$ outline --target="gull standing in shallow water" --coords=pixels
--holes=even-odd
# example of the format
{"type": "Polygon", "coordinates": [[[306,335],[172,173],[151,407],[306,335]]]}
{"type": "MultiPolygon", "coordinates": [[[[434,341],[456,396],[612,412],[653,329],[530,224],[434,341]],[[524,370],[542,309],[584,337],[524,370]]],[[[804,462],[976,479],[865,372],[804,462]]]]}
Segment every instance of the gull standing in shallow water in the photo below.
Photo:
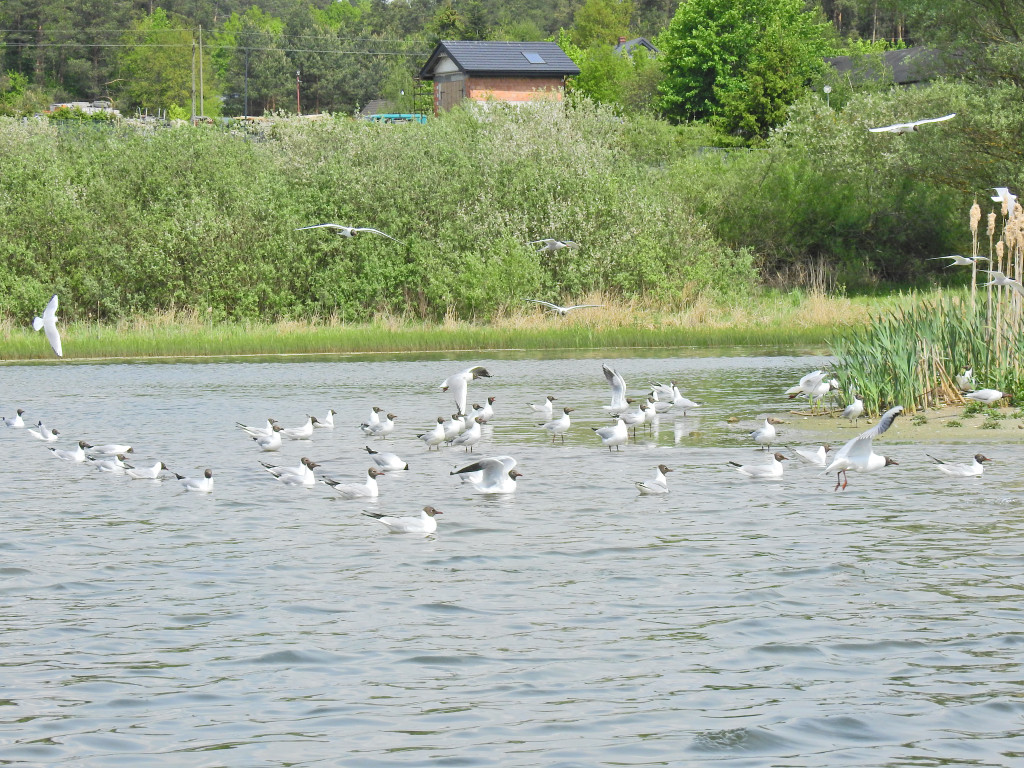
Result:
{"type": "Polygon", "coordinates": [[[668,489],[666,473],[673,471],[662,463],[655,468],[654,477],[650,480],[645,482],[637,481],[635,485],[641,495],[663,495],[668,493],[668,489]]]}
{"type": "Polygon", "coordinates": [[[773,425],[783,423],[782,421],[771,417],[767,417],[761,426],[751,431],[749,435],[755,442],[761,445],[761,450],[770,450],[771,443],[775,441],[778,433],[773,425]]]}
{"type": "Polygon", "coordinates": [[[602,370],[607,381],[611,389],[611,403],[603,408],[614,413],[628,409],[629,406],[626,399],[626,385],[623,377],[607,365],[603,365],[602,370]]]}
{"type": "Polygon", "coordinates": [[[837,473],[837,482],[834,490],[847,487],[847,471],[867,472],[898,464],[889,457],[873,453],[873,439],[888,430],[903,410],[903,406],[895,406],[884,414],[875,426],[849,441],[837,452],[832,461],[824,471],[824,474],[837,473]]]}
{"type": "Polygon", "coordinates": [[[444,514],[430,505],[423,507],[420,518],[403,517],[399,518],[391,517],[381,513],[363,511],[363,514],[376,520],[386,526],[390,533],[412,533],[428,535],[434,533],[437,529],[436,515],[444,514]]]}
{"type": "Polygon", "coordinates": [[[569,414],[575,410],[570,407],[564,407],[562,416],[556,419],[550,420],[540,425],[552,435],[552,443],[554,443],[557,437],[561,437],[561,440],[564,444],[564,436],[571,426],[571,422],[569,414]]]}
{"type": "Polygon", "coordinates": [[[842,416],[855,424],[859,418],[864,412],[864,407],[862,395],[854,395],[854,400],[843,409],[842,416]]]}
{"type": "Polygon", "coordinates": [[[730,461],[729,465],[735,467],[740,473],[752,478],[759,479],[777,479],[782,478],[784,469],[781,462],[789,459],[780,453],[776,452],[771,454],[769,463],[765,465],[742,465],[737,462],[730,461]]]}
{"type": "Polygon", "coordinates": [[[981,477],[984,471],[983,463],[992,460],[979,453],[973,457],[971,464],[958,464],[950,463],[929,455],[930,458],[937,463],[937,469],[950,476],[959,477],[981,477]]]}
{"type": "Polygon", "coordinates": [[[487,457],[450,472],[451,475],[460,475],[477,490],[483,493],[504,494],[511,493],[516,490],[516,479],[523,474],[514,469],[518,461],[510,456],[487,457]]]}
{"type": "Polygon", "coordinates": [[[429,431],[418,436],[428,446],[428,451],[436,446],[440,452],[440,444],[445,441],[445,434],[444,423],[445,421],[443,417],[437,417],[435,426],[429,431]]]}
{"type": "Polygon", "coordinates": [[[44,330],[45,335],[53,350],[58,357],[62,357],[62,349],[60,336],[56,326],[56,313],[58,306],[58,299],[57,294],[53,294],[41,317],[34,317],[32,324],[34,331],[44,330]]]}
{"type": "Polygon", "coordinates": [[[609,452],[614,446],[617,451],[621,450],[620,446],[628,441],[629,434],[628,429],[625,423],[621,418],[617,418],[615,425],[598,428],[592,428],[596,435],[601,439],[602,445],[609,447],[609,452]]]}
{"type": "Polygon", "coordinates": [[[381,235],[401,244],[403,242],[377,229],[365,227],[352,227],[341,225],[334,223],[325,223],[323,224],[313,225],[297,228],[294,231],[299,231],[323,228],[327,228],[334,231],[342,237],[351,238],[358,233],[371,233],[381,235]]]}
{"type": "Polygon", "coordinates": [[[551,419],[553,412],[553,403],[557,398],[548,394],[545,399],[539,403],[527,403],[534,412],[539,414],[546,419],[551,419]]]}

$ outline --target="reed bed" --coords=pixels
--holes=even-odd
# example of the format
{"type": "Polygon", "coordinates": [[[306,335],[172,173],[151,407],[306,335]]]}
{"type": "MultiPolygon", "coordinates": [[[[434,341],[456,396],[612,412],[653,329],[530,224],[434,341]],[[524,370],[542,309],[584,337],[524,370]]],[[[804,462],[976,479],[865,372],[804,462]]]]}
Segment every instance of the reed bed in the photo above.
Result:
{"type": "Polygon", "coordinates": [[[924,408],[963,404],[965,400],[955,377],[967,369],[972,369],[977,387],[997,389],[1019,401],[1024,395],[1024,313],[1022,308],[1024,265],[1024,212],[1015,202],[1016,212],[1010,211],[1004,199],[1002,206],[1002,228],[997,231],[995,211],[987,216],[988,258],[981,254],[981,207],[976,203],[972,206],[969,218],[974,255],[991,259],[989,272],[973,264],[970,288],[962,292],[925,298],[914,296],[908,304],[876,314],[866,327],[847,330],[829,343],[837,362],[835,372],[845,390],[861,394],[869,413],[876,414],[898,403],[911,412],[924,408]]]}

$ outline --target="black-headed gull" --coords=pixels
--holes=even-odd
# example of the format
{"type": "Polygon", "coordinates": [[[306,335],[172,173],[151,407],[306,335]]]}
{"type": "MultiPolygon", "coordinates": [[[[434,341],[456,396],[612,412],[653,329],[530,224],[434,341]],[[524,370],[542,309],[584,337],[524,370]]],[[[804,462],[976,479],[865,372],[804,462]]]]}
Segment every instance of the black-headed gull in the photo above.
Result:
{"type": "Polygon", "coordinates": [[[825,444],[814,450],[796,448],[793,450],[797,455],[801,461],[814,466],[825,467],[827,460],[827,454],[831,449],[831,445],[825,444]]]}
{"type": "Polygon", "coordinates": [[[565,435],[571,426],[571,422],[569,414],[576,409],[569,407],[564,407],[562,415],[559,418],[550,420],[542,424],[542,428],[549,432],[552,437],[552,444],[556,439],[561,436],[561,440],[564,444],[565,435]]]}
{"type": "Polygon", "coordinates": [[[533,412],[540,414],[544,419],[550,419],[553,414],[553,402],[558,399],[551,395],[547,395],[544,400],[538,403],[528,403],[533,412]]]}
{"type": "Polygon", "coordinates": [[[265,427],[256,427],[248,426],[236,421],[236,426],[243,430],[247,434],[252,437],[260,437],[270,435],[273,431],[274,426],[277,422],[273,418],[268,418],[267,422],[265,427]]]}
{"type": "Polygon", "coordinates": [[[594,308],[603,307],[603,305],[596,305],[588,304],[580,305],[562,306],[541,300],[526,299],[527,302],[537,303],[546,307],[547,311],[563,317],[567,316],[572,311],[585,308],[594,308]]]}
{"type": "Polygon", "coordinates": [[[523,475],[515,469],[517,462],[512,456],[500,456],[481,459],[460,468],[454,470],[449,474],[462,476],[478,490],[483,493],[496,494],[505,494],[514,492],[516,488],[516,479],[523,475]]]}
{"type": "Polygon", "coordinates": [[[753,440],[761,446],[761,450],[770,450],[771,445],[775,440],[778,434],[774,425],[783,423],[782,421],[771,417],[767,417],[762,425],[750,432],[749,435],[753,440]]]}
{"type": "Polygon", "coordinates": [[[395,428],[395,421],[398,417],[392,413],[387,413],[383,419],[378,419],[378,423],[371,427],[365,426],[361,429],[367,436],[385,438],[393,432],[395,428]]]}
{"type": "Polygon", "coordinates": [[[185,491],[204,493],[211,493],[214,487],[213,474],[212,469],[206,469],[202,478],[190,478],[174,473],[176,478],[179,482],[185,491]]]}
{"type": "Polygon", "coordinates": [[[864,407],[862,395],[854,395],[853,401],[845,407],[842,413],[842,417],[849,420],[855,424],[864,413],[864,407]]]}
{"type": "Polygon", "coordinates": [[[75,463],[80,463],[85,462],[86,458],[85,449],[93,447],[85,441],[79,441],[75,449],[71,450],[65,450],[54,448],[48,448],[56,458],[75,463]]]}
{"type": "Polygon", "coordinates": [[[980,389],[962,394],[964,398],[976,401],[987,405],[991,405],[1006,397],[1010,397],[1009,393],[1004,393],[998,390],[992,389],[980,389]]]}
{"type": "Polygon", "coordinates": [[[467,452],[472,452],[475,446],[480,440],[482,436],[482,421],[477,417],[470,420],[470,423],[466,430],[456,437],[452,442],[452,447],[464,447],[467,452]]]}
{"type": "Polygon", "coordinates": [[[992,285],[1009,287],[1024,296],[1024,286],[1019,281],[1007,276],[999,270],[982,270],[988,272],[991,279],[989,282],[979,284],[979,287],[984,287],[992,285]]]}
{"type": "Polygon", "coordinates": [[[651,391],[659,396],[659,402],[662,397],[674,407],[682,410],[685,418],[689,409],[700,407],[700,403],[693,401],[682,395],[675,381],[671,381],[670,385],[654,384],[651,391]]]}
{"type": "Polygon", "coordinates": [[[963,392],[971,391],[976,389],[972,368],[967,368],[961,373],[956,375],[956,380],[959,387],[963,392]]]}
{"type": "Polygon", "coordinates": [[[417,518],[405,517],[392,517],[382,513],[364,511],[363,514],[385,525],[390,533],[400,533],[433,534],[437,529],[436,515],[444,514],[439,510],[429,505],[422,508],[421,516],[417,518]]]}
{"type": "Polygon", "coordinates": [[[944,461],[933,456],[929,456],[936,464],[937,469],[948,475],[956,477],[978,477],[982,476],[984,469],[983,463],[993,461],[980,453],[974,456],[971,464],[956,464],[944,461]]]}
{"type": "Polygon", "coordinates": [[[443,417],[437,417],[436,423],[434,427],[425,433],[417,436],[427,444],[428,450],[436,446],[440,451],[440,446],[445,440],[445,432],[444,425],[445,421],[443,417]]]}
{"type": "Polygon", "coordinates": [[[124,454],[118,454],[113,456],[88,457],[88,461],[95,467],[101,471],[116,474],[125,474],[129,466],[127,462],[128,457],[124,454]]]}
{"type": "Polygon", "coordinates": [[[324,482],[346,499],[365,498],[375,498],[380,494],[376,478],[386,474],[376,467],[372,467],[367,470],[367,479],[363,484],[351,483],[346,483],[325,477],[324,482]]]}
{"type": "Polygon", "coordinates": [[[60,434],[59,430],[46,427],[41,420],[37,423],[36,428],[29,428],[27,432],[38,439],[42,440],[45,442],[52,442],[57,441],[60,434]]]}
{"type": "Polygon", "coordinates": [[[956,254],[937,257],[931,257],[927,260],[951,259],[950,263],[945,267],[960,266],[969,266],[980,261],[988,261],[988,258],[983,256],[964,256],[956,254]]]}
{"type": "Polygon", "coordinates": [[[659,464],[655,469],[653,478],[647,482],[638,481],[634,483],[636,487],[641,495],[663,495],[668,493],[668,486],[666,473],[673,471],[664,464],[659,464]]]}
{"type": "Polygon", "coordinates": [[[367,421],[361,423],[360,428],[363,433],[368,435],[371,434],[373,429],[379,426],[380,422],[380,414],[384,412],[383,408],[377,406],[373,406],[367,421]]]}
{"type": "Polygon", "coordinates": [[[834,490],[847,487],[847,471],[865,472],[874,471],[889,466],[899,464],[888,457],[873,453],[873,439],[888,430],[903,411],[903,406],[895,406],[884,413],[878,424],[846,443],[834,456],[831,462],[824,470],[824,474],[837,473],[837,482],[834,490]]]}
{"type": "Polygon", "coordinates": [[[255,436],[251,438],[262,451],[267,452],[277,451],[281,449],[282,445],[282,439],[281,435],[282,429],[279,425],[274,424],[269,435],[255,436]]]}
{"type": "Polygon", "coordinates": [[[616,419],[616,423],[614,425],[598,428],[592,428],[595,433],[600,439],[603,445],[608,447],[610,452],[613,446],[617,451],[621,450],[620,446],[628,441],[629,434],[627,426],[621,417],[616,419]]]}
{"type": "Polygon", "coordinates": [[[22,417],[26,410],[19,408],[14,416],[6,417],[3,418],[3,422],[7,427],[20,429],[26,427],[22,417]]]}
{"type": "Polygon", "coordinates": [[[602,370],[607,381],[611,389],[611,401],[609,405],[602,407],[606,410],[613,412],[625,411],[629,406],[626,399],[626,385],[623,377],[607,365],[603,365],[602,370]]]}
{"type": "Polygon", "coordinates": [[[799,381],[798,384],[788,389],[785,393],[791,400],[801,394],[809,394],[824,381],[827,373],[821,370],[816,370],[804,375],[799,381]]]}
{"type": "Polygon", "coordinates": [[[565,248],[574,249],[580,248],[576,242],[569,240],[559,240],[551,238],[539,239],[541,240],[530,241],[526,244],[540,246],[536,252],[554,252],[565,248]]]}
{"type": "Polygon", "coordinates": [[[468,387],[468,383],[478,378],[492,377],[490,373],[482,366],[474,366],[449,376],[438,386],[441,390],[449,393],[454,399],[459,413],[463,415],[466,411],[468,387]]]}
{"type": "Polygon", "coordinates": [[[992,189],[998,194],[990,198],[995,202],[1005,203],[1007,207],[1007,218],[1013,218],[1017,201],[1017,195],[1012,194],[1007,187],[997,187],[992,189]]]}
{"type": "Polygon", "coordinates": [[[96,455],[105,456],[133,453],[134,451],[132,446],[127,444],[104,444],[102,445],[92,446],[91,452],[96,455]]]}
{"type": "Polygon", "coordinates": [[[304,476],[307,472],[320,466],[307,457],[302,457],[299,464],[294,466],[278,465],[272,465],[265,462],[259,462],[269,473],[276,477],[288,474],[299,476],[304,476]]]}
{"type": "Polygon", "coordinates": [[[635,439],[637,427],[644,424],[647,420],[647,415],[648,407],[647,403],[640,403],[635,410],[626,410],[618,414],[618,416],[626,426],[627,430],[632,428],[635,439]]]}
{"type": "Polygon", "coordinates": [[[952,113],[941,117],[923,119],[911,122],[899,123],[887,126],[872,128],[867,129],[873,133],[887,132],[898,134],[905,134],[911,132],[918,131],[921,125],[947,121],[955,117],[956,113],[952,113]]]}
{"type": "Polygon", "coordinates": [[[368,446],[364,448],[378,467],[385,472],[390,472],[410,469],[408,463],[395,454],[386,452],[379,452],[374,450],[368,446]]]}
{"type": "Polygon", "coordinates": [[[308,440],[313,436],[314,430],[314,425],[317,420],[315,416],[307,415],[307,420],[301,427],[285,428],[281,430],[281,436],[293,440],[308,440]]]}
{"type": "Polygon", "coordinates": [[[784,468],[782,462],[788,460],[787,457],[778,452],[771,454],[769,463],[762,465],[743,465],[737,462],[730,461],[729,465],[735,468],[740,473],[752,478],[759,479],[777,479],[783,476],[784,468]]]}
{"type": "Polygon", "coordinates": [[[60,335],[56,326],[57,319],[56,314],[58,306],[58,299],[57,294],[53,294],[41,317],[35,317],[32,322],[32,326],[35,331],[44,330],[46,337],[54,352],[58,357],[62,357],[62,348],[60,335]]]}
{"type": "Polygon", "coordinates": [[[473,406],[472,416],[481,418],[485,424],[494,416],[494,412],[493,405],[496,400],[495,396],[489,396],[483,406],[475,404],[473,406]]]}
{"type": "Polygon", "coordinates": [[[162,471],[170,471],[163,462],[158,462],[151,467],[137,467],[128,465],[125,470],[125,474],[134,479],[141,479],[158,480],[162,471]]]}
{"type": "Polygon", "coordinates": [[[369,233],[381,235],[385,237],[401,244],[401,241],[375,228],[363,227],[352,227],[341,225],[334,223],[325,223],[323,224],[313,225],[297,228],[296,227],[295,231],[311,230],[321,228],[326,228],[331,230],[343,237],[350,238],[359,233],[369,233]]]}
{"type": "Polygon", "coordinates": [[[329,430],[334,429],[335,425],[334,421],[334,417],[338,413],[332,409],[329,408],[324,418],[319,420],[314,424],[315,428],[327,429],[329,430]]]}

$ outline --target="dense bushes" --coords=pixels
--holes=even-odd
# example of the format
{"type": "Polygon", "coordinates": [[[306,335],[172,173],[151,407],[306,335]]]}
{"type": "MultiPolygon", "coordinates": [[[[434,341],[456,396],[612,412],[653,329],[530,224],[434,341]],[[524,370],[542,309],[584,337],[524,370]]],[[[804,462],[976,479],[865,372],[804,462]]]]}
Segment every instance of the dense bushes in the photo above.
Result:
{"type": "Polygon", "coordinates": [[[34,123],[0,121],[0,312],[25,319],[54,291],[61,293],[64,318],[112,318],[169,308],[195,308],[214,317],[306,317],[334,313],[345,319],[362,319],[382,313],[485,318],[503,305],[528,297],[569,298],[594,290],[678,300],[701,293],[739,291],[755,279],[748,252],[724,248],[672,193],[649,161],[671,151],[672,133],[657,123],[624,123],[603,109],[546,105],[522,111],[493,108],[482,116],[457,111],[424,125],[378,125],[342,119],[321,123],[281,122],[259,138],[192,127],[145,132],[118,126],[56,127],[34,123]],[[326,230],[294,231],[298,226],[329,221],[377,228],[402,240],[402,245],[370,233],[347,240],[326,230]],[[582,248],[538,255],[524,242],[545,237],[577,240],[582,248]]]}

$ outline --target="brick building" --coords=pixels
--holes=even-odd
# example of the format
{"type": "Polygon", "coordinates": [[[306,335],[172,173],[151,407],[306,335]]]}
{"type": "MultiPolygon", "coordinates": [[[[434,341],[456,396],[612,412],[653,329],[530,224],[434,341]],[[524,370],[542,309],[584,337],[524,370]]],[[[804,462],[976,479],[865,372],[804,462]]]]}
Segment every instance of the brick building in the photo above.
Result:
{"type": "Polygon", "coordinates": [[[579,74],[580,70],[555,42],[447,41],[440,41],[419,73],[420,78],[434,81],[434,114],[447,110],[466,97],[482,103],[491,100],[521,102],[547,98],[560,101],[563,96],[565,78],[579,74]]]}

